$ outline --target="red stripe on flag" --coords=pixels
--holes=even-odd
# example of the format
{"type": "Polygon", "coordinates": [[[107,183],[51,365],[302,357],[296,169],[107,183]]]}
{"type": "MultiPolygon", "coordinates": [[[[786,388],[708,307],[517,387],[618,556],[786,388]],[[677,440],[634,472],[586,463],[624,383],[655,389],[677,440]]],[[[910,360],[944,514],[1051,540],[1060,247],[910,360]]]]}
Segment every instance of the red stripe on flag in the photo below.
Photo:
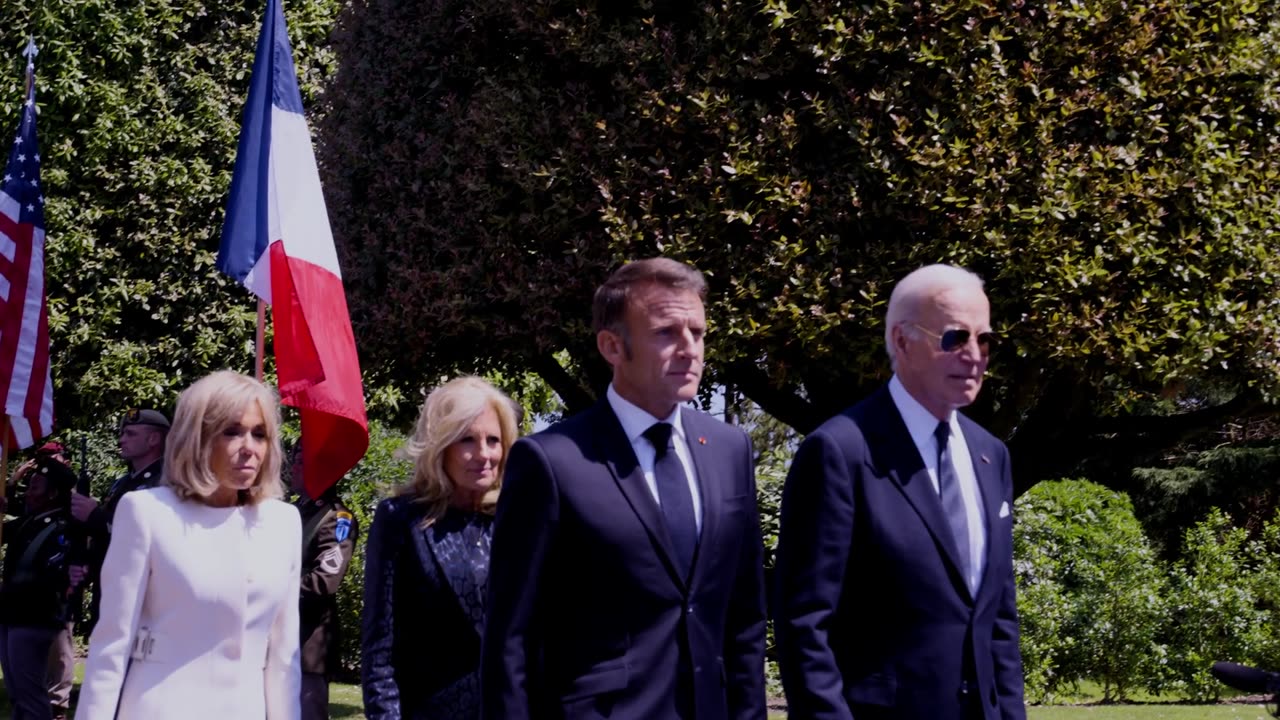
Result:
{"type": "Polygon", "coordinates": [[[49,370],[49,362],[50,358],[48,350],[50,346],[48,323],[47,304],[42,297],[40,305],[36,345],[24,408],[23,416],[32,420],[34,426],[32,435],[37,436],[41,434],[39,427],[42,407],[45,397],[44,393],[49,370]]]}
{"type": "Polygon", "coordinates": [[[25,312],[25,303],[33,245],[33,226],[15,222],[4,213],[0,213],[0,232],[8,236],[15,244],[15,255],[9,272],[4,275],[9,282],[8,304],[14,311],[6,313],[0,321],[0,411],[5,403],[12,383],[14,367],[19,345],[21,328],[25,312]]]}
{"type": "Polygon", "coordinates": [[[304,483],[310,497],[319,497],[362,458],[368,446],[368,427],[360,368],[341,279],[327,269],[286,255],[282,241],[270,245],[272,307],[277,373],[282,403],[300,409],[304,483]]]}
{"type": "Polygon", "coordinates": [[[46,428],[41,422],[41,410],[45,402],[49,367],[47,306],[42,288],[36,304],[38,317],[30,319],[27,301],[34,251],[34,227],[0,212],[0,231],[15,245],[12,262],[0,255],[0,273],[10,284],[8,297],[0,306],[5,310],[0,317],[0,413],[8,412],[8,398],[15,389],[22,399],[21,415],[10,415],[10,428],[5,439],[11,447],[24,447],[53,429],[51,421],[46,428]],[[36,322],[36,336],[34,346],[23,346],[22,330],[24,322],[36,322]],[[25,387],[14,387],[22,378],[16,377],[19,356],[31,365],[25,387]]]}

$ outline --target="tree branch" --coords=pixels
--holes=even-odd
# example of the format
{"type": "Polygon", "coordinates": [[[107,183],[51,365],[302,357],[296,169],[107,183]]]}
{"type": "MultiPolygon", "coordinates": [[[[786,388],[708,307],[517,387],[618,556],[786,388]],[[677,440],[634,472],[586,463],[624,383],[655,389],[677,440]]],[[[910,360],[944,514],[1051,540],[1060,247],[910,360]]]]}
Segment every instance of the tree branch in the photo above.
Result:
{"type": "Polygon", "coordinates": [[[566,417],[585,410],[595,403],[596,398],[550,354],[539,354],[532,359],[532,368],[557,394],[566,406],[566,417]]]}
{"type": "Polygon", "coordinates": [[[739,364],[726,368],[725,376],[726,382],[736,384],[736,390],[756,403],[763,410],[803,435],[810,432],[826,419],[811,403],[793,392],[777,387],[766,374],[758,369],[746,364],[739,364]]]}

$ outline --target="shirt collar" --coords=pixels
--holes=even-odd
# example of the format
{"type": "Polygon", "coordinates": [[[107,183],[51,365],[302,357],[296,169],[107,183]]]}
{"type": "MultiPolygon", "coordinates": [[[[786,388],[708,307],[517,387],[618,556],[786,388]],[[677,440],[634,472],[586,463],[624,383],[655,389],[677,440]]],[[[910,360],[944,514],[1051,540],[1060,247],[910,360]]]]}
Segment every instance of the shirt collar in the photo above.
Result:
{"type": "MultiPolygon", "coordinates": [[[[932,443],[939,420],[911,395],[895,373],[889,383],[889,392],[913,440],[918,447],[927,447],[932,443]]],[[[957,426],[956,415],[954,410],[949,413],[947,421],[954,437],[957,426]]]]}
{"type": "Polygon", "coordinates": [[[675,435],[683,438],[682,416],[680,404],[676,407],[668,418],[657,418],[624,398],[615,389],[611,383],[606,392],[607,399],[614,413],[618,419],[629,441],[634,444],[650,426],[658,422],[667,422],[673,426],[675,435]]]}

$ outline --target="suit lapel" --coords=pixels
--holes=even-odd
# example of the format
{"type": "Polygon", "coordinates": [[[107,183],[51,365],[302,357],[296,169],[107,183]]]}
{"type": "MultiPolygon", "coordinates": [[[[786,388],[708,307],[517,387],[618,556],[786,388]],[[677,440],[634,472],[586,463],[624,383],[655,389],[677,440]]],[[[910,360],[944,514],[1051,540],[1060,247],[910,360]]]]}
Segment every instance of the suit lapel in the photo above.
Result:
{"type": "Polygon", "coordinates": [[[646,530],[667,571],[682,589],[686,586],[686,582],[677,569],[674,551],[662,514],[645,480],[644,474],[629,440],[616,416],[606,401],[602,400],[595,406],[592,426],[597,428],[597,439],[605,462],[620,490],[646,530]]]}
{"type": "Polygon", "coordinates": [[[879,464],[894,480],[930,533],[949,567],[954,585],[965,598],[972,601],[972,595],[962,573],[959,552],[954,540],[937,491],[932,483],[923,460],[886,386],[874,396],[881,407],[871,413],[871,417],[883,420],[873,428],[864,428],[864,432],[880,436],[882,441],[869,443],[873,447],[885,448],[886,455],[879,464]]]}
{"type": "Polygon", "coordinates": [[[689,586],[694,587],[704,568],[713,562],[713,555],[710,549],[717,535],[720,521],[720,512],[723,506],[723,493],[724,483],[719,471],[723,464],[716,461],[715,453],[724,450],[705,443],[707,434],[703,428],[705,418],[699,413],[682,408],[682,422],[686,441],[696,472],[701,499],[702,521],[698,544],[690,574],[689,586]]]}

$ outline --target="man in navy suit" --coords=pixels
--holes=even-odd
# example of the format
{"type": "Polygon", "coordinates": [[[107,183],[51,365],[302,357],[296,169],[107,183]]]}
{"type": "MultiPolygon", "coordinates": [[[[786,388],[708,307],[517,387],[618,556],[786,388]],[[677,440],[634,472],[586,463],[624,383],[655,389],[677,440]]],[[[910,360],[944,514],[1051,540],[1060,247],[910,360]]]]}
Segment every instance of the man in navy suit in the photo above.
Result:
{"type": "Polygon", "coordinates": [[[810,433],[797,452],[784,487],[778,552],[775,627],[780,666],[791,720],[1022,720],[1025,714],[1012,555],[1012,487],[1008,451],[998,439],[956,411],[977,399],[992,343],[988,301],[979,277],[952,266],[932,265],[909,274],[894,288],[887,311],[885,336],[895,375],[886,386],[810,433]]]}
{"type": "Polygon", "coordinates": [[[609,719],[614,720],[712,720],[766,717],[763,666],[765,627],[761,541],[750,443],[745,433],[684,405],[696,395],[703,367],[705,281],[699,271],[667,258],[652,258],[623,265],[596,291],[593,317],[598,349],[614,370],[607,396],[587,411],[516,443],[510,452],[495,520],[481,663],[483,717],[489,720],[609,719]]]}

